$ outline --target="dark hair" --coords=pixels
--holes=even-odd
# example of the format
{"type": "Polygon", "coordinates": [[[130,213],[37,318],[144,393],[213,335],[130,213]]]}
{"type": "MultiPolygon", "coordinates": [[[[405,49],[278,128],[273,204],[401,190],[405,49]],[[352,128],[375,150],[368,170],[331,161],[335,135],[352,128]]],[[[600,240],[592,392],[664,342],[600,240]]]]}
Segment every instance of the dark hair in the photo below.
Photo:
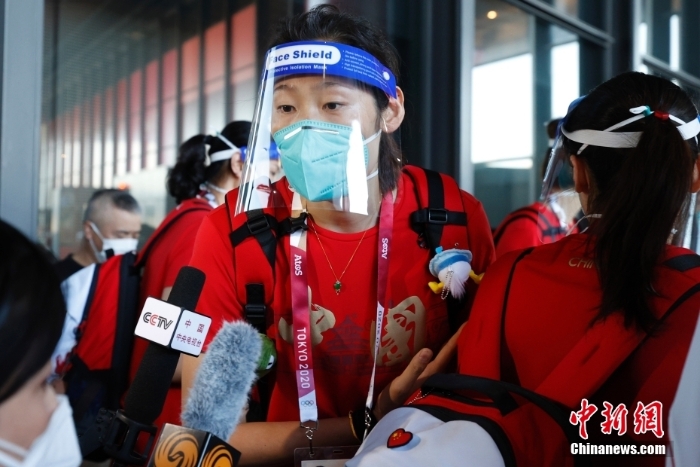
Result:
{"type": "Polygon", "coordinates": [[[9,398],[43,367],[48,362],[61,335],[66,313],[66,309],[58,278],[43,252],[18,231],[5,222],[0,221],[0,309],[0,341],[4,353],[0,361],[0,403],[9,398]]]}
{"type": "MultiPolygon", "coordinates": [[[[334,5],[319,5],[309,11],[281,21],[270,44],[270,48],[286,43],[307,40],[323,40],[341,43],[361,49],[372,55],[393,72],[398,84],[399,76],[399,59],[396,50],[381,31],[364,18],[341,12],[334,5]]],[[[380,142],[379,159],[379,177],[381,192],[385,193],[394,189],[398,182],[403,159],[401,152],[392,135],[382,133],[380,142]]],[[[376,126],[381,128],[380,112],[387,108],[389,100],[385,93],[379,89],[372,87],[378,111],[376,126]]]]}
{"type": "MultiPolygon", "coordinates": [[[[602,304],[597,319],[602,319],[621,309],[627,326],[635,325],[648,331],[656,323],[648,300],[655,294],[653,287],[655,268],[663,253],[672,229],[683,225],[688,214],[693,164],[697,157],[698,145],[695,139],[684,140],[671,119],[663,120],[652,115],[616,130],[623,132],[643,132],[636,148],[620,149],[589,146],[577,157],[585,161],[592,179],[587,212],[601,214],[601,218],[592,224],[593,251],[602,289],[602,304]]],[[[569,132],[584,129],[603,130],[632,116],[629,109],[644,105],[655,111],[671,114],[686,122],[697,118],[698,112],[687,94],[669,80],[640,73],[624,73],[598,86],[570,112],[563,127],[569,132]]],[[[576,154],[581,145],[565,137],[564,144],[569,154],[576,154]]]]}
{"type": "Polygon", "coordinates": [[[100,189],[93,193],[88,202],[84,215],[84,221],[89,220],[95,220],[99,202],[104,199],[108,199],[114,207],[133,213],[141,213],[141,209],[135,198],[126,191],[118,189],[100,189]]]}
{"type": "MultiPolygon", "coordinates": [[[[199,186],[203,183],[208,181],[214,183],[228,172],[228,160],[218,161],[206,166],[207,150],[206,145],[209,145],[209,155],[217,152],[230,149],[229,145],[217,136],[213,135],[195,135],[180,145],[176,165],[170,170],[167,180],[167,190],[180,204],[184,200],[194,198],[199,191],[199,186]]],[[[221,134],[233,144],[238,147],[247,146],[251,125],[249,121],[234,121],[225,126],[221,134]]]]}

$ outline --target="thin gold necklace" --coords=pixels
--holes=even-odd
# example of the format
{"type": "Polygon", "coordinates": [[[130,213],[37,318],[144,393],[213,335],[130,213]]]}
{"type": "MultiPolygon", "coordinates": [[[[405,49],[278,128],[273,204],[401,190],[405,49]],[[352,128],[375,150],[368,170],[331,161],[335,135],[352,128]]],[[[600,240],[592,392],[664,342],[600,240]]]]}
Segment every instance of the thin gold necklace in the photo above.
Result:
{"type": "Polygon", "coordinates": [[[368,230],[365,230],[359,242],[351,256],[347,264],[342,272],[339,277],[336,274],[331,263],[323,245],[318,234],[318,233],[311,221],[309,224],[314,232],[319,244],[326,259],[330,269],[335,279],[336,279],[333,288],[338,296],[342,287],[342,283],[341,281],[343,277],[359,248],[368,230]]]}

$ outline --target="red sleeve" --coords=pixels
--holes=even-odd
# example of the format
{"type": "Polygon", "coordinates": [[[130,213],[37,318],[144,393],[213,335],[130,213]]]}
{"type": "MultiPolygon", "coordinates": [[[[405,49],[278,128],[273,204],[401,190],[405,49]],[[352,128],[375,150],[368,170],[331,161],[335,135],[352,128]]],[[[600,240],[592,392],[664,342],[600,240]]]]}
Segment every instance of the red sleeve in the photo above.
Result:
{"type": "Polygon", "coordinates": [[[228,238],[228,226],[226,222],[226,212],[221,209],[217,209],[202,222],[196,237],[190,265],[205,273],[205,284],[197,306],[197,311],[212,318],[212,323],[205,344],[205,349],[221,327],[223,322],[241,319],[242,315],[242,307],[236,296],[234,278],[232,248],[228,238]],[[224,218],[222,223],[222,214],[224,218]]]}
{"type": "Polygon", "coordinates": [[[512,221],[506,226],[502,232],[496,248],[496,256],[499,258],[508,252],[540,245],[543,244],[538,235],[539,229],[535,220],[528,218],[521,218],[512,221]]]}

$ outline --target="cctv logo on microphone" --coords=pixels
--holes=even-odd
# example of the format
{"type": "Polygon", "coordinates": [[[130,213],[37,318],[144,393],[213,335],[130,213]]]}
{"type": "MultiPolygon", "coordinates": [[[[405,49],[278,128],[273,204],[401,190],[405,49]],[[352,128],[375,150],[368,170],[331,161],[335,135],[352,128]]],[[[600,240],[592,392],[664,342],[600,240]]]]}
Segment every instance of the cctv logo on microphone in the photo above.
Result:
{"type": "Polygon", "coordinates": [[[179,307],[157,299],[150,297],[146,301],[135,330],[135,335],[158,344],[190,355],[197,356],[201,353],[211,324],[211,318],[189,310],[184,310],[179,307]]]}
{"type": "Polygon", "coordinates": [[[172,339],[175,327],[173,324],[178,322],[181,312],[180,307],[149,297],[145,303],[139,320],[136,327],[135,334],[148,340],[168,347],[172,339]]]}
{"type": "Polygon", "coordinates": [[[166,330],[172,325],[173,321],[159,315],[150,313],[151,312],[145,312],[142,320],[145,322],[157,327],[162,328],[166,330]]]}

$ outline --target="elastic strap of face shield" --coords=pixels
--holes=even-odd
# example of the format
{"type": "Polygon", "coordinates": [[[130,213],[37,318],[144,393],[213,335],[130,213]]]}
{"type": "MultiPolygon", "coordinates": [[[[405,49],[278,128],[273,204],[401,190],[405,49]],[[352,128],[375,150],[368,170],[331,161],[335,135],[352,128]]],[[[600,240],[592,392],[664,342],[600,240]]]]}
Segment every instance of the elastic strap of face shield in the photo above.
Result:
{"type": "Polygon", "coordinates": [[[235,153],[241,153],[241,149],[239,148],[229,140],[221,133],[217,132],[216,137],[230,147],[230,149],[218,151],[211,154],[209,154],[209,164],[214,163],[220,161],[231,159],[235,153]]]}
{"type": "Polygon", "coordinates": [[[577,155],[590,145],[611,148],[633,148],[637,146],[643,132],[612,132],[615,130],[652,115],[662,120],[669,119],[679,124],[676,128],[682,136],[684,140],[695,138],[697,143],[697,136],[700,131],[700,116],[688,122],[685,122],[675,116],[665,113],[657,111],[653,111],[647,106],[642,106],[629,109],[635,115],[602,131],[596,130],[579,130],[571,132],[566,131],[563,125],[559,129],[563,135],[571,140],[582,144],[577,153],[577,155]]]}

